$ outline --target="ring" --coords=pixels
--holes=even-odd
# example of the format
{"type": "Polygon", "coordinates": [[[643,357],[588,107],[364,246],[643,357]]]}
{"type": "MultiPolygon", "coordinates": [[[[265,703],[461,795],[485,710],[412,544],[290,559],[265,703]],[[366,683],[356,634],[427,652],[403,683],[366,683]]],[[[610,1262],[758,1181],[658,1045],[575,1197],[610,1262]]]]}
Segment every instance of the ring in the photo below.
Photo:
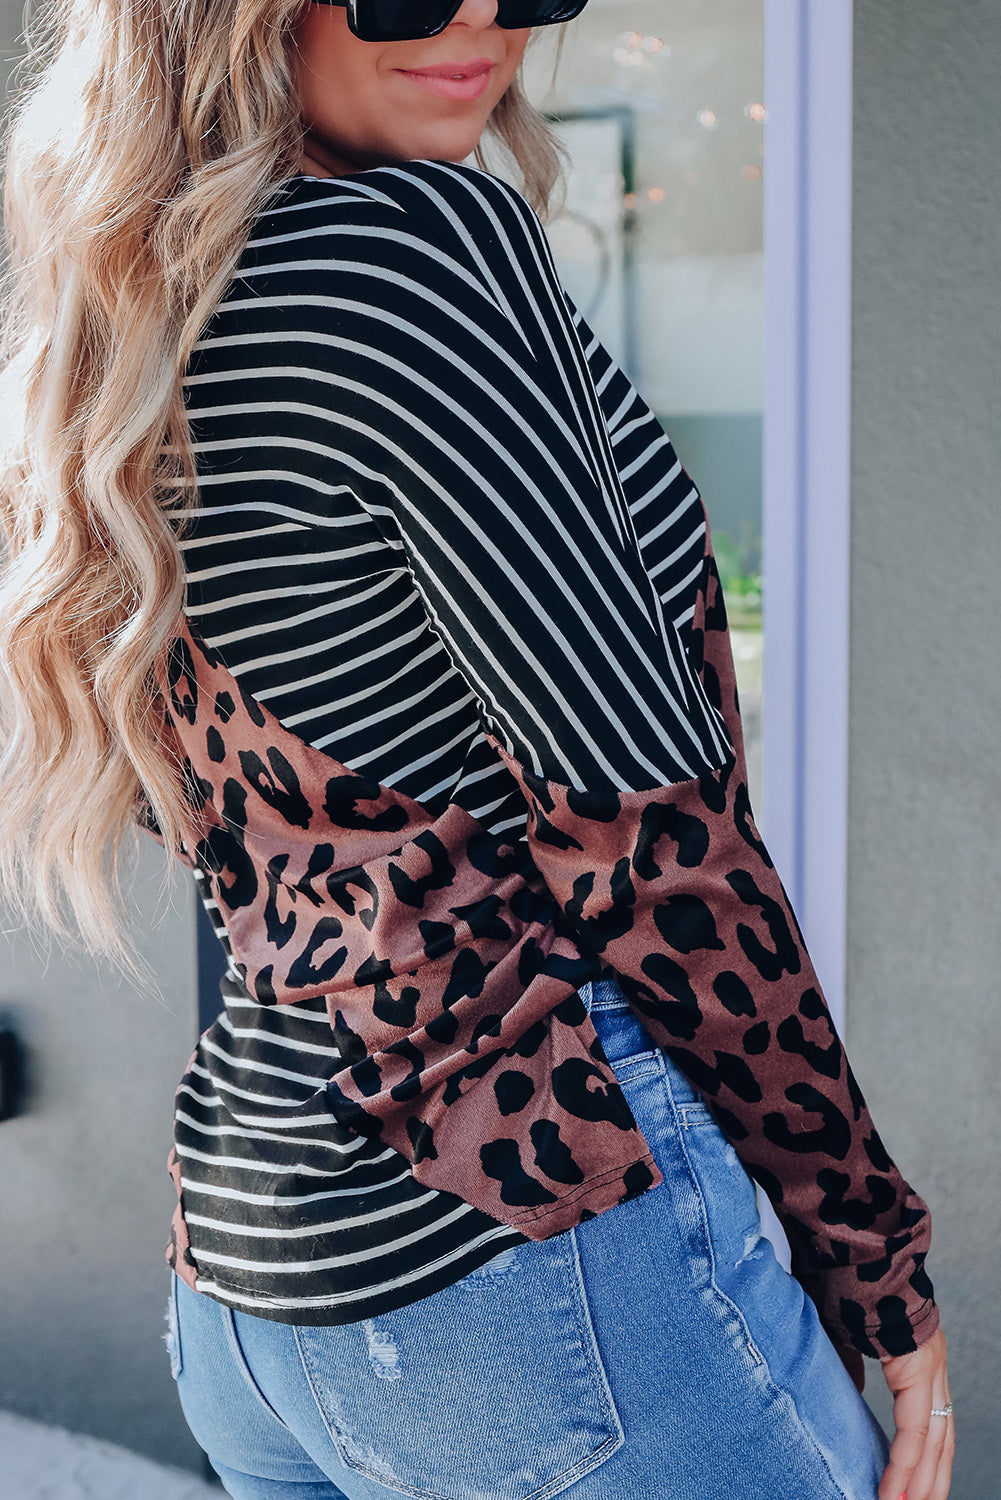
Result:
{"type": "Polygon", "coordinates": [[[951,1401],[945,1408],[939,1409],[933,1408],[930,1414],[933,1416],[938,1416],[947,1417],[953,1412],[953,1403],[951,1401]]]}

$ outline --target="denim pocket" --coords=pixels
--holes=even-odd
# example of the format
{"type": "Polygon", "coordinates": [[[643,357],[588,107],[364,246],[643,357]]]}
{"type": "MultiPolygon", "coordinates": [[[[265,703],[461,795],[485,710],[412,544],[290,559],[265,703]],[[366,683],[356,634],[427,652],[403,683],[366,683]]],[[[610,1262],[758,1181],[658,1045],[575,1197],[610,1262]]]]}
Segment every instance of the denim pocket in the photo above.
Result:
{"type": "Polygon", "coordinates": [[[592,1003],[589,1007],[590,1018],[606,1058],[614,1071],[622,1064],[631,1063],[639,1057],[653,1058],[657,1050],[656,1045],[637,1016],[624,999],[621,1003],[614,1002],[592,1003]]]}
{"type": "Polygon", "coordinates": [[[163,1336],[169,1357],[171,1377],[176,1381],[182,1371],[182,1363],[177,1304],[176,1273],[171,1271],[170,1287],[164,1316],[167,1326],[163,1336]]]}
{"type": "Polygon", "coordinates": [[[675,1106],[683,1146],[698,1186],[705,1212],[708,1235],[717,1267],[736,1266],[754,1250],[763,1233],[755,1185],[705,1103],[684,1101],[675,1106]]]}
{"type": "MultiPolygon", "coordinates": [[[[756,1187],[701,1095],[666,1050],[657,1046],[647,1061],[637,1056],[614,1064],[629,1104],[645,1137],[651,1142],[663,1174],[675,1179],[675,1194],[689,1198],[686,1222],[693,1216],[700,1226],[698,1239],[711,1250],[711,1262],[717,1269],[736,1265],[755,1248],[762,1234],[756,1187]],[[659,1073],[655,1095],[651,1095],[650,1072],[659,1073]]],[[[609,1018],[602,1017],[600,1025],[607,1026],[609,1018]]]]}
{"type": "Polygon", "coordinates": [[[427,1500],[542,1500],[560,1493],[611,1456],[624,1439],[595,1340],[572,1230],[545,1241],[520,1244],[496,1259],[493,1274],[471,1277],[390,1313],[342,1327],[295,1327],[295,1338],[314,1399],[343,1463],[388,1489],[427,1500]]]}

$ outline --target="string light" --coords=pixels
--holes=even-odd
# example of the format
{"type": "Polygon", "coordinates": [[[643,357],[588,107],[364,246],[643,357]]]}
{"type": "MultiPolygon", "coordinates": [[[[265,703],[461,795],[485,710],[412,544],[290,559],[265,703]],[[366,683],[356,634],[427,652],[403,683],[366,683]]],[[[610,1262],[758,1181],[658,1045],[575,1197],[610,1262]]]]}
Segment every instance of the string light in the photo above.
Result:
{"type": "Polygon", "coordinates": [[[716,112],[711,109],[703,109],[697,112],[696,119],[699,125],[708,130],[713,130],[717,128],[718,124],[718,118],[716,112]]]}
{"type": "Polygon", "coordinates": [[[747,180],[756,181],[761,179],[762,173],[761,167],[756,164],[748,164],[743,167],[743,175],[747,180]]]}
{"type": "Polygon", "coordinates": [[[653,186],[648,189],[647,194],[648,198],[653,202],[662,202],[666,196],[664,187],[659,186],[653,186]]]}
{"type": "Polygon", "coordinates": [[[759,102],[751,102],[744,106],[744,115],[756,123],[761,123],[765,121],[767,117],[767,111],[765,105],[759,102]]]}

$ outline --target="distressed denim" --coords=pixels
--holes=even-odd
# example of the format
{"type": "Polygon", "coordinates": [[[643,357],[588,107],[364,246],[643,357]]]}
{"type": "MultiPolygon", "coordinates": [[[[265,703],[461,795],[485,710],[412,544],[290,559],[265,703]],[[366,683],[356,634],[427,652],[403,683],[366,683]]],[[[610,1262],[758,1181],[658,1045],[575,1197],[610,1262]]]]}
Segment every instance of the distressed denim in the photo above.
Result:
{"type": "Polygon", "coordinates": [[[383,1317],[337,1327],[291,1326],[235,1311],[192,1291],[171,1272],[166,1342],[185,1418],[231,1496],[244,1500],[537,1500],[563,1494],[570,1500],[874,1500],[888,1453],[888,1439],[848,1375],[800,1284],[784,1269],[761,1230],[754,1184],[687,1079],[645,1032],[614,979],[605,979],[582,990],[604,1048],[664,1177],[657,1187],[551,1239],[516,1246],[453,1285],[383,1317]]]}

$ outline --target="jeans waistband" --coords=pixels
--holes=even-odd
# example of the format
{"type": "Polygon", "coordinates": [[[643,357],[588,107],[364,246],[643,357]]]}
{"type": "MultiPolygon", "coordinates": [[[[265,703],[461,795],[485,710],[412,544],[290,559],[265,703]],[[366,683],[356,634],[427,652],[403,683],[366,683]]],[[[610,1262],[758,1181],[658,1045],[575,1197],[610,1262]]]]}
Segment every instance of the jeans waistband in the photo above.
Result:
{"type": "Polygon", "coordinates": [[[702,1095],[664,1049],[655,1042],[630,1004],[617,979],[611,976],[586,983],[579,991],[590,1014],[597,1036],[614,1071],[621,1062],[641,1055],[648,1056],[655,1052],[661,1056],[669,1084],[671,1100],[674,1105],[702,1103],[702,1095]]]}
{"type": "Polygon", "coordinates": [[[588,982],[579,991],[589,1012],[612,1010],[630,1009],[628,1000],[617,979],[612,976],[588,982]]]}

